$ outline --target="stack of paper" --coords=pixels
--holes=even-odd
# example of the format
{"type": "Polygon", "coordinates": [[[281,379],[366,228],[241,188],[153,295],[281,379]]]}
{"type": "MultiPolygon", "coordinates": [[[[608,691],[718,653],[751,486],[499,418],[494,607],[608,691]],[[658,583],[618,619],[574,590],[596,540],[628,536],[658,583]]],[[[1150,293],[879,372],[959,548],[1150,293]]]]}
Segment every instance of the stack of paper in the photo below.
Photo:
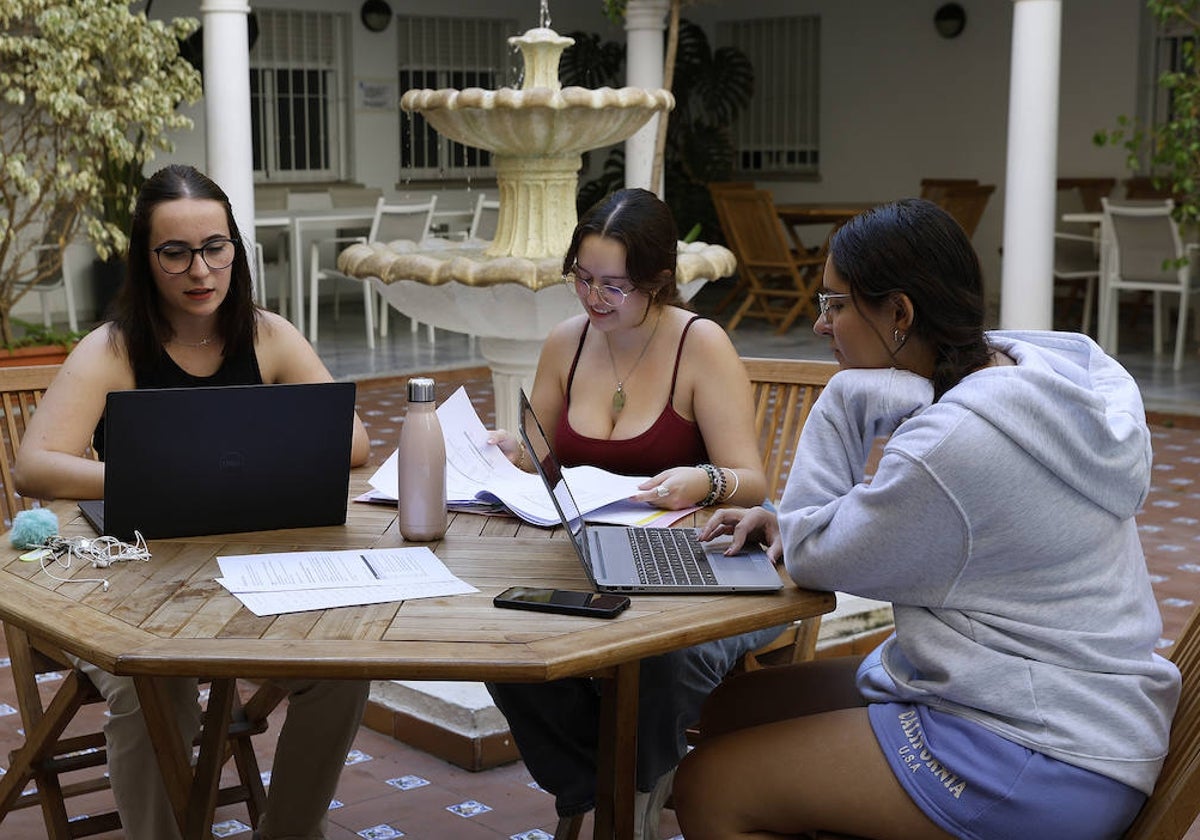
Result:
{"type": "MultiPolygon", "coordinates": [[[[459,389],[436,410],[446,443],[447,467],[447,503],[454,509],[469,510],[494,508],[498,504],[527,522],[543,526],[558,525],[560,520],[551,498],[540,478],[515,467],[497,446],[487,442],[488,433],[463,388],[459,389]]],[[[628,501],[646,477],[622,476],[593,466],[577,466],[562,469],[586,520],[631,525],[666,525],[693,510],[665,511],[644,503],[628,501]]],[[[396,500],[397,477],[397,453],[393,452],[369,481],[374,489],[369,500],[396,500]]]]}
{"type": "Polygon", "coordinates": [[[216,580],[257,616],[477,592],[476,588],[459,579],[426,547],[384,549],[273,553],[217,557],[222,576],[216,580]]]}

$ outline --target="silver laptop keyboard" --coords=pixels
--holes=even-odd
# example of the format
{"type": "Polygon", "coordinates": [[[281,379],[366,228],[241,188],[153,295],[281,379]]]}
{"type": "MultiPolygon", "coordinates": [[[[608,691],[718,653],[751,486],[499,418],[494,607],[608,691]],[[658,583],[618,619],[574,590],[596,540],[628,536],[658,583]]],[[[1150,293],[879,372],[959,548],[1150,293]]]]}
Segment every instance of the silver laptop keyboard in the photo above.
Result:
{"type": "Polygon", "coordinates": [[[716,578],[694,530],[670,528],[627,528],[636,567],[642,584],[693,585],[715,585],[716,578]]]}

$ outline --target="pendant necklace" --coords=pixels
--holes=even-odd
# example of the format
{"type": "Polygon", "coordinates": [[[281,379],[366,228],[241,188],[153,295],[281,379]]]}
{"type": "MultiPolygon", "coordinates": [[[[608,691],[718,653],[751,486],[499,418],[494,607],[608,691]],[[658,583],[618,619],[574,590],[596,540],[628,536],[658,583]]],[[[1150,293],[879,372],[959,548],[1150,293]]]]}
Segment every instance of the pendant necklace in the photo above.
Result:
{"type": "Polygon", "coordinates": [[[619,376],[615,359],[607,333],[605,333],[605,340],[614,376],[617,380],[617,386],[612,398],[612,409],[615,414],[619,414],[624,408],[626,401],[626,395],[623,388],[623,382],[632,375],[646,354],[661,321],[662,309],[660,308],[658,316],[650,335],[633,365],[624,377],[619,376]]]}
{"type": "Polygon", "coordinates": [[[193,348],[201,348],[207,346],[212,343],[211,337],[205,336],[197,342],[185,342],[174,338],[169,339],[168,343],[172,343],[181,346],[193,348]]]}

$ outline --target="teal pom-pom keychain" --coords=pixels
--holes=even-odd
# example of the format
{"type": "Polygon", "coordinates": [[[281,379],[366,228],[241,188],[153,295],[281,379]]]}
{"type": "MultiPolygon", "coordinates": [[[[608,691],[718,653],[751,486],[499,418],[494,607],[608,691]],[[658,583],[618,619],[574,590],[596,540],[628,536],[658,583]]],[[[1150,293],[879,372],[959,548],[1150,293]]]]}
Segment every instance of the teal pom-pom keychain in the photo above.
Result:
{"type": "Polygon", "coordinates": [[[19,511],[13,519],[10,535],[10,540],[13,547],[20,549],[41,548],[49,537],[57,536],[59,525],[57,517],[51,510],[44,508],[36,508],[19,511]]]}

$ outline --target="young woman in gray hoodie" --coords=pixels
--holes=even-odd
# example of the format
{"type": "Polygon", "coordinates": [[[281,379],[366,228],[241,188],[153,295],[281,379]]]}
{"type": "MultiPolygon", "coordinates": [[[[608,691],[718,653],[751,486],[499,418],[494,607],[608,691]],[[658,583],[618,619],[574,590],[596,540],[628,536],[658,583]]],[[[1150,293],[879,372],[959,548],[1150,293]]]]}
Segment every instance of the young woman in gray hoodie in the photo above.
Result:
{"type": "Polygon", "coordinates": [[[1116,838],[1133,819],[1160,772],[1179,689],[1178,671],[1154,652],[1162,628],[1133,517],[1149,491],[1152,449],[1139,392],[1130,375],[1085,335],[1048,332],[985,332],[983,288],[978,261],[966,235],[946,213],[927,201],[905,200],[871,210],[842,227],[832,239],[815,331],[827,338],[843,370],[833,377],[805,425],[778,516],[759,508],[715,514],[704,536],[733,533],[732,552],[749,538],[767,543],[798,585],[888,600],[894,604],[895,633],[866,659],[834,660],[755,672],[725,683],[712,695],[701,720],[706,738],[680,766],[673,789],[680,824],[689,840],[830,830],[874,838],[1116,838]],[[886,436],[882,459],[869,481],[865,467],[872,444],[886,436]]]}

